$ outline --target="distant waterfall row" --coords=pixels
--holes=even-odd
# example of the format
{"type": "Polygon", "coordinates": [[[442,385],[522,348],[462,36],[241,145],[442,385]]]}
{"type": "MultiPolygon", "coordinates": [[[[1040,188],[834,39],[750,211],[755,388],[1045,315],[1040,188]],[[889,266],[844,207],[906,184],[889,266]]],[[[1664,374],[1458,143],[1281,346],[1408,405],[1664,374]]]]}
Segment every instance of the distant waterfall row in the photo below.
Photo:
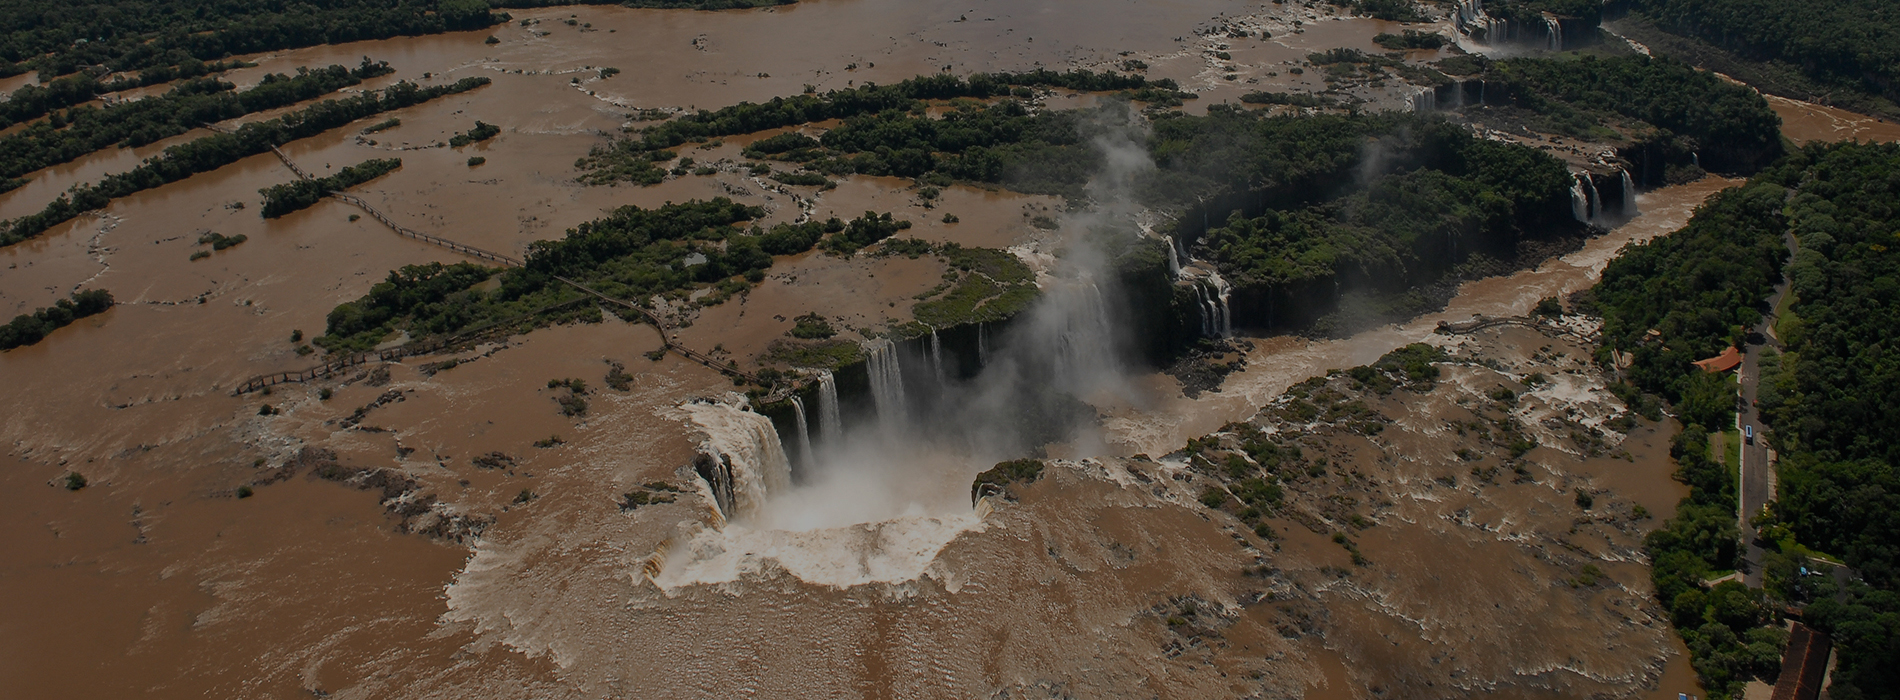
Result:
{"type": "Polygon", "coordinates": [[[1484,10],[1483,0],[1460,0],[1452,16],[1455,29],[1474,43],[1487,46],[1513,44],[1534,46],[1553,52],[1566,51],[1564,20],[1548,13],[1541,14],[1541,23],[1531,25],[1491,16],[1484,10]]]}

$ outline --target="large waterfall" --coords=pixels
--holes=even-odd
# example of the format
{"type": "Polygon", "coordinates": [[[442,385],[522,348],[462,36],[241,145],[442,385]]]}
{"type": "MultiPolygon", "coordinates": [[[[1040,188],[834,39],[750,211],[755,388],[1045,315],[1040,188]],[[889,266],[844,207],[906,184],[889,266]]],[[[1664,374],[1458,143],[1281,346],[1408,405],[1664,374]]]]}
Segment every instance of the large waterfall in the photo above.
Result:
{"type": "Polygon", "coordinates": [[[839,405],[839,400],[835,377],[830,371],[821,373],[819,380],[819,411],[820,433],[826,444],[835,444],[842,439],[843,428],[839,405]]]}
{"type": "Polygon", "coordinates": [[[867,366],[873,397],[877,407],[880,420],[890,427],[905,426],[908,420],[907,402],[900,363],[896,346],[891,340],[878,340],[867,348],[867,366]]]}
{"type": "Polygon", "coordinates": [[[771,419],[746,409],[744,397],[733,394],[720,401],[696,400],[681,406],[706,437],[701,446],[702,458],[696,467],[710,485],[727,521],[738,520],[757,514],[771,494],[788,491],[792,482],[790,464],[771,419]]]}

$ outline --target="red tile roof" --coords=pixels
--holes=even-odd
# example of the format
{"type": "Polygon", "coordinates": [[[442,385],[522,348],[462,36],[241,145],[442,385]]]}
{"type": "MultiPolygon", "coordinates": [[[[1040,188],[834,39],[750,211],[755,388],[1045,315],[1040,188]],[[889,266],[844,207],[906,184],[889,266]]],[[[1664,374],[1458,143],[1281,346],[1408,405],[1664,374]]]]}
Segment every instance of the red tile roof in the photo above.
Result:
{"type": "Polygon", "coordinates": [[[1784,652],[1782,668],[1772,695],[1772,700],[1815,700],[1820,693],[1831,650],[1831,642],[1827,636],[1796,621],[1792,627],[1788,645],[1784,652]]]}
{"type": "Polygon", "coordinates": [[[1707,372],[1724,372],[1734,369],[1742,363],[1742,356],[1736,347],[1730,346],[1718,356],[1694,362],[1697,367],[1707,372]]]}

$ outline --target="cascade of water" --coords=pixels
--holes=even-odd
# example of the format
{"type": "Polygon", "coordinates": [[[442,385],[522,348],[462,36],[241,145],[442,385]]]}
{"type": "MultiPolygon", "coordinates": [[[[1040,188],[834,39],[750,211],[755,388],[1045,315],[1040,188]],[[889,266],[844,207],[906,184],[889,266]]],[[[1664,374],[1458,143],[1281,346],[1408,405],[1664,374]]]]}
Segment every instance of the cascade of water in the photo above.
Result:
{"type": "Polygon", "coordinates": [[[1432,89],[1427,89],[1415,94],[1414,94],[1411,100],[1413,111],[1421,113],[1436,111],[1436,92],[1432,89]]]}
{"type": "Polygon", "coordinates": [[[819,405],[820,433],[827,444],[836,445],[842,438],[843,427],[840,415],[838,396],[835,377],[828,371],[820,375],[819,386],[819,405]]]}
{"type": "Polygon", "coordinates": [[[1063,311],[1055,339],[1057,345],[1055,377],[1059,386],[1078,390],[1096,371],[1113,366],[1112,335],[1107,306],[1097,285],[1088,283],[1065,288],[1054,292],[1063,311]]]}
{"type": "Polygon", "coordinates": [[[1586,173],[1583,178],[1588,189],[1589,215],[1592,220],[1596,220],[1604,215],[1604,203],[1599,191],[1595,185],[1593,177],[1586,173]]]}
{"type": "Polygon", "coordinates": [[[802,399],[794,394],[791,399],[795,414],[796,424],[798,432],[798,444],[801,463],[809,467],[815,464],[811,446],[811,440],[805,408],[802,399]]]}
{"type": "Polygon", "coordinates": [[[988,330],[987,323],[980,323],[978,331],[978,341],[979,363],[983,365],[987,366],[990,360],[991,351],[988,339],[988,330]]]}
{"type": "Polygon", "coordinates": [[[1211,337],[1213,333],[1214,310],[1205,286],[1197,281],[1194,285],[1201,322],[1201,334],[1205,337],[1211,337]]]}
{"type": "Polygon", "coordinates": [[[892,341],[882,340],[872,345],[867,356],[867,368],[872,386],[873,398],[877,406],[880,420],[888,426],[900,426],[907,423],[907,408],[901,368],[896,347],[892,341]]]}
{"type": "Polygon", "coordinates": [[[1563,50],[1563,38],[1561,24],[1557,19],[1549,15],[1544,17],[1549,34],[1547,45],[1548,50],[1555,52],[1563,50]]]}
{"type": "Polygon", "coordinates": [[[732,512],[722,514],[729,520],[747,517],[758,512],[770,494],[790,489],[790,465],[776,430],[769,418],[745,409],[743,399],[734,395],[728,401],[721,403],[689,403],[684,408],[707,436],[701,451],[716,457],[716,464],[709,467],[718,471],[707,480],[714,484],[715,493],[723,487],[730,490],[725,495],[732,512]]]}
{"type": "Polygon", "coordinates": [[[1699,152],[1692,152],[1692,163],[1698,168],[1700,168],[1699,156],[1699,152]]]}
{"type": "Polygon", "coordinates": [[[1232,321],[1229,304],[1230,287],[1216,271],[1209,274],[1208,279],[1213,286],[1214,296],[1217,303],[1217,316],[1219,337],[1226,338],[1233,336],[1232,321]]]}
{"type": "Polygon", "coordinates": [[[1589,223],[1590,215],[1590,200],[1584,188],[1586,176],[1581,173],[1573,174],[1573,183],[1570,189],[1573,218],[1579,222],[1589,223]]]}
{"type": "Polygon", "coordinates": [[[1627,218],[1632,218],[1640,214],[1636,197],[1636,189],[1630,174],[1625,169],[1620,171],[1623,190],[1622,202],[1623,206],[1622,215],[1627,218]]]}
{"type": "Polygon", "coordinates": [[[931,332],[930,340],[931,356],[934,374],[940,387],[947,382],[942,361],[942,346],[937,331],[933,328],[931,332]]]}
{"type": "Polygon", "coordinates": [[[1170,236],[1166,238],[1168,244],[1169,260],[1169,270],[1171,278],[1178,277],[1181,269],[1179,254],[1173,237],[1170,236]]]}

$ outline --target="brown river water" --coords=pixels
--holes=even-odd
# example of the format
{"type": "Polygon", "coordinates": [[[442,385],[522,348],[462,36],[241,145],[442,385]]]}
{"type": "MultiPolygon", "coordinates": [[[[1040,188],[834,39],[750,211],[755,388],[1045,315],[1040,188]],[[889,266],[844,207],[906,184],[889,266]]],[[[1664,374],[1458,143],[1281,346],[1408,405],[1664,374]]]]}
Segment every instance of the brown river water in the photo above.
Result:
{"type": "MultiPolygon", "coordinates": [[[[250,376],[314,365],[288,338],[320,334],[326,314],[400,266],[461,258],[400,236],[335,200],[274,221],[259,218],[257,190],[292,177],[268,154],[125,199],[0,253],[0,317],[33,310],[81,288],[109,288],[121,305],[0,357],[0,526],[0,686],[23,697],[605,697],[1103,695],[1194,697],[1272,689],[1291,696],[1357,698],[1427,662],[1432,643],[1478,653],[1482,625],[1407,627],[1407,608],[1452,594],[1366,585],[1337,595],[1314,573],[1344,556],[1324,537],[1293,526],[1271,547],[1202,512],[1184,486],[1148,489],[1119,458],[1062,467],[986,518],[958,515],[830,530],[842,550],[733,526],[719,546],[791,552],[740,574],[672,565],[653,583],[640,570],[656,549],[706,543],[710,515],[697,495],[627,513],[614,504],[621,493],[658,479],[681,485],[700,438],[678,403],[731,389],[727,379],[676,357],[643,358],[661,343],[653,329],[617,322],[555,327],[473,349],[431,376],[417,359],[389,366],[389,377],[342,376],[326,401],[309,385],[233,398],[229,389],[250,376]],[[451,512],[495,519],[479,539],[462,542],[402,532],[376,492],[285,471],[304,446],[332,450],[341,464],[404,474],[451,512]],[[1286,637],[1289,611],[1242,603],[1257,588],[1234,573],[1258,561],[1264,546],[1287,572],[1329,634],[1286,637]],[[597,388],[612,361],[635,374],[628,391],[595,390],[586,417],[562,417],[546,381],[578,376],[597,388]],[[1232,614],[1225,638],[1181,636],[1158,610],[1187,595],[1232,614]],[[248,236],[246,243],[192,262],[205,232],[248,236]],[[1407,641],[1382,657],[1369,641],[1403,632],[1407,641]],[[480,469],[473,457],[505,452],[512,468],[480,469]],[[92,483],[74,493],[53,483],[72,470],[92,483]]],[[[832,191],[783,186],[733,168],[745,139],[684,153],[723,171],[649,187],[579,187],[572,164],[639,108],[694,109],[932,73],[1107,66],[1135,57],[1201,95],[1190,111],[1253,90],[1317,87],[1280,69],[1310,51],[1344,45],[1371,50],[1370,35],[1396,26],[1284,5],[1206,0],[941,4],[879,0],[813,0],[770,10],[718,13],[588,7],[519,11],[488,46],[481,32],[314,48],[262,56],[229,77],[241,85],[299,66],[387,59],[399,72],[361,87],[486,75],[495,85],[398,112],[402,126],[363,138],[351,127],[284,147],[303,168],[321,174],[373,157],[402,157],[404,168],[354,191],[407,226],[511,255],[617,206],[725,196],[767,208],[769,222],[893,210],[925,239],[1007,247],[1035,237],[1027,217],[1060,207],[1054,199],[953,186],[929,209],[898,179],[848,178],[832,191]],[[459,150],[433,146],[480,120],[502,126],[499,138],[459,150]],[[1215,35],[1213,27],[1250,28],[1252,39],[1215,35]]],[[[1539,269],[1467,284],[1445,312],[1335,342],[1264,338],[1222,391],[1189,400],[1163,375],[1141,378],[1155,400],[1107,417],[1112,454],[1160,454],[1254,412],[1293,382],[1428,337],[1437,320],[1523,312],[1539,298],[1586,287],[1619,247],[1673,230],[1705,196],[1734,182],[1716,178],[1644,194],[1642,217],[1539,269]]],[[[751,358],[811,310],[862,328],[892,319],[942,272],[931,259],[842,260],[812,254],[781,262],[752,294],[703,311],[680,337],[691,346],[751,358]]],[[[1523,668],[1460,666],[1510,697],[1668,694],[1693,682],[1672,635],[1616,636],[1627,655],[1587,653],[1591,680],[1522,683],[1523,668]]],[[[1665,517],[1678,492],[1666,478],[1666,427],[1625,443],[1638,469],[1595,463],[1567,467],[1665,517]]],[[[32,213],[70,186],[119,171],[200,131],[139,149],[103,152],[42,172],[0,200],[0,218],[32,213]]],[[[1469,562],[1503,566],[1524,556],[1504,545],[1439,541],[1397,525],[1364,546],[1408,576],[1432,567],[1391,554],[1406,547],[1476,548],[1469,562]]],[[[1776,103],[1794,138],[1892,138],[1891,126],[1807,105],[1776,103]]],[[[1550,518],[1567,496],[1498,500],[1498,511],[1550,518]]],[[[1609,618],[1579,607],[1562,617],[1578,650],[1609,618]]],[[[1642,597],[1640,566],[1611,572],[1642,597]]]]}

